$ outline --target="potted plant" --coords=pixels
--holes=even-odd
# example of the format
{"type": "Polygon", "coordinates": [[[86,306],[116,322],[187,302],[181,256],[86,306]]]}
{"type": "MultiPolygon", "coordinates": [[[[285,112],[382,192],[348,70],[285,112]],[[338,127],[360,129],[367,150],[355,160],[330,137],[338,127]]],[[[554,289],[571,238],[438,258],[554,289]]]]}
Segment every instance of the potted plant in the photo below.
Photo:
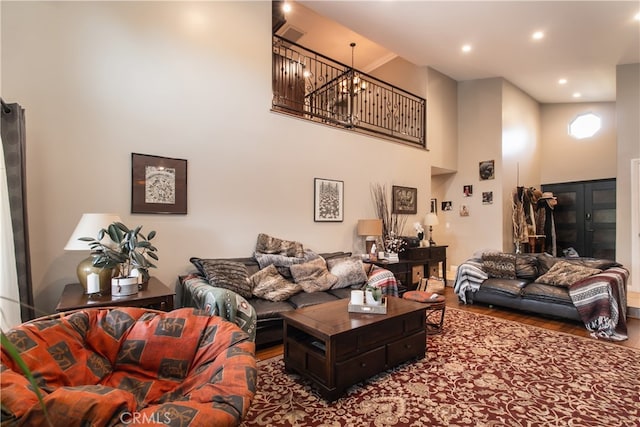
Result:
{"type": "Polygon", "coordinates": [[[367,304],[372,305],[380,305],[382,302],[382,292],[381,288],[369,285],[365,286],[365,300],[367,304]]]}
{"type": "Polygon", "coordinates": [[[149,259],[158,261],[157,248],[151,244],[151,240],[156,236],[156,231],[150,231],[146,237],[141,231],[142,225],[131,230],[121,222],[114,222],[105,229],[101,229],[98,233],[97,238],[85,237],[79,239],[87,242],[92,251],[96,253],[93,263],[94,267],[111,268],[118,268],[119,272],[112,280],[112,295],[128,295],[136,293],[138,289],[137,285],[140,277],[143,284],[149,281],[149,268],[157,267],[149,259]],[[105,235],[110,238],[110,242],[103,242],[105,235]]]}

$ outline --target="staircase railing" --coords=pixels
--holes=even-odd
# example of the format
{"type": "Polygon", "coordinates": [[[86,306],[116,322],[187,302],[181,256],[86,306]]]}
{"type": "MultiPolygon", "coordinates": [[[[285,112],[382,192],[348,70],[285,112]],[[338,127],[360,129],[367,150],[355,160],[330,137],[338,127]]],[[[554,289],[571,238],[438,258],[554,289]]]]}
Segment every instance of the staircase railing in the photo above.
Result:
{"type": "Polygon", "coordinates": [[[283,38],[274,35],[272,70],[273,92],[272,105],[274,110],[281,111],[310,120],[348,129],[358,132],[380,136],[420,147],[426,147],[426,100],[413,94],[283,38]]]}

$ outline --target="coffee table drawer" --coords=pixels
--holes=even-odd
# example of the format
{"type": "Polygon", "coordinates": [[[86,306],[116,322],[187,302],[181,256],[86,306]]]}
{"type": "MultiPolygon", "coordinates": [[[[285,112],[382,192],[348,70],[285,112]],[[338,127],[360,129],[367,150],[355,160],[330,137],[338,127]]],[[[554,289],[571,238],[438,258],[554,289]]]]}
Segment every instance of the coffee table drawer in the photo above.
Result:
{"type": "Polygon", "coordinates": [[[416,357],[424,358],[426,351],[426,334],[424,330],[423,331],[391,343],[386,346],[387,352],[387,363],[389,367],[395,366],[401,363],[416,357]]]}
{"type": "Polygon", "coordinates": [[[349,386],[383,371],[385,367],[385,347],[382,346],[373,350],[366,352],[346,361],[342,362],[336,364],[336,376],[337,388],[343,388],[349,386]]]}

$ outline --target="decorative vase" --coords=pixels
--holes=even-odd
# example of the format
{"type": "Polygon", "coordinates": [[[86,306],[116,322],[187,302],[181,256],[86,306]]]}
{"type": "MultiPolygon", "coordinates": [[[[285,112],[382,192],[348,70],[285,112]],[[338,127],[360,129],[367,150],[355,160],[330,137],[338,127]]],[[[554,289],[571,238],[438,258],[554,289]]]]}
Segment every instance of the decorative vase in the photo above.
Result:
{"type": "Polygon", "coordinates": [[[138,293],[138,277],[116,277],[111,279],[111,292],[112,296],[125,296],[134,295],[138,293]]]}
{"type": "Polygon", "coordinates": [[[420,241],[422,241],[424,238],[424,232],[420,232],[416,234],[418,235],[417,236],[420,241]]]}
{"type": "Polygon", "coordinates": [[[382,299],[380,298],[377,300],[375,299],[372,291],[368,289],[365,293],[365,300],[367,305],[381,305],[382,299]]]}

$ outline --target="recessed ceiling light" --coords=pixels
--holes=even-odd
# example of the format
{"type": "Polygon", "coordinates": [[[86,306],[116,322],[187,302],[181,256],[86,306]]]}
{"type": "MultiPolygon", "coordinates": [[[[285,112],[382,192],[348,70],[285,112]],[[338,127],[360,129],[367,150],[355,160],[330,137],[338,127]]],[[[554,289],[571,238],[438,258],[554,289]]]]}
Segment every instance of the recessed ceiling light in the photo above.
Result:
{"type": "Polygon", "coordinates": [[[634,18],[636,21],[640,21],[640,12],[638,12],[635,16],[634,18]]]}
{"type": "Polygon", "coordinates": [[[463,45],[461,49],[462,49],[462,51],[466,53],[471,51],[472,49],[471,45],[467,44],[463,45]]]}
{"type": "Polygon", "coordinates": [[[284,3],[282,6],[282,8],[283,12],[288,13],[291,11],[292,7],[290,3],[284,3]]]}
{"type": "Polygon", "coordinates": [[[532,39],[536,40],[540,40],[540,39],[544,38],[544,33],[541,31],[537,31],[532,34],[532,39]]]}
{"type": "Polygon", "coordinates": [[[582,96],[581,93],[577,92],[576,92],[572,94],[573,98],[580,98],[582,96]]]}
{"type": "Polygon", "coordinates": [[[567,83],[567,79],[563,78],[562,78],[558,80],[558,84],[563,85],[567,83]]]}

